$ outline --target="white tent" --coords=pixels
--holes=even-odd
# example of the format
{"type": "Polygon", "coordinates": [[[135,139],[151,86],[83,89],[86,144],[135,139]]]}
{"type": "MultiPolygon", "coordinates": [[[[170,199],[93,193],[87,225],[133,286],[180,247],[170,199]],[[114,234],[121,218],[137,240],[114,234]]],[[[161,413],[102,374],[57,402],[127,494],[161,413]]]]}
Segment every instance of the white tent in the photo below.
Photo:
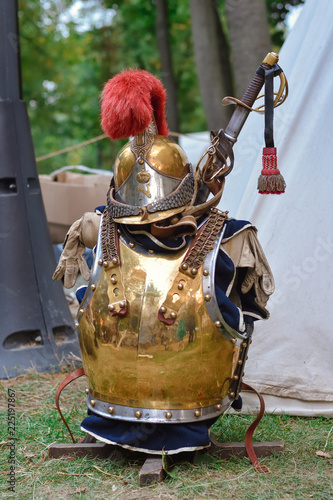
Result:
{"type": "MultiPolygon", "coordinates": [[[[279,62],[289,81],[290,93],[285,103],[274,112],[274,135],[278,158],[278,166],[287,183],[286,193],[279,195],[259,195],[256,188],[257,180],[261,170],[261,153],[264,140],[264,116],[252,113],[247,121],[235,147],[235,170],[227,177],[225,191],[219,208],[230,210],[230,216],[251,221],[259,230],[258,235],[275,277],[276,291],[269,301],[270,319],[256,323],[253,343],[250,349],[244,380],[262,393],[265,399],[267,411],[299,415],[333,415],[333,273],[333,229],[332,214],[333,162],[330,147],[333,113],[332,83],[333,37],[333,2],[329,0],[307,0],[297,21],[281,50],[279,62]]],[[[254,396],[245,394],[245,409],[252,409],[258,405],[254,396]]]]}

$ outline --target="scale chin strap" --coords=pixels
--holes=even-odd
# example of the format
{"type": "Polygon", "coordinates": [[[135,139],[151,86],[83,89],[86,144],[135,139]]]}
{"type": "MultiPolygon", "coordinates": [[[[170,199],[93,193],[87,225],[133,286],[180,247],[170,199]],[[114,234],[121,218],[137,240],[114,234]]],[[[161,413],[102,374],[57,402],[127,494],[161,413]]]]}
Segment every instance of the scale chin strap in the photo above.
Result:
{"type": "Polygon", "coordinates": [[[75,440],[71,431],[62,413],[60,408],[59,401],[60,395],[63,389],[70,383],[80,377],[84,375],[88,376],[87,375],[83,367],[82,367],[75,370],[66,377],[61,383],[58,387],[56,394],[56,406],[61,418],[69,433],[71,437],[73,443],[75,443],[75,440]]]}
{"type": "Polygon", "coordinates": [[[245,440],[245,444],[247,453],[255,469],[259,473],[269,473],[270,471],[267,466],[261,464],[255,452],[253,447],[253,443],[252,439],[254,431],[259,423],[261,419],[264,414],[265,409],[265,405],[264,400],[260,393],[259,393],[253,388],[246,383],[242,382],[241,387],[241,391],[245,390],[253,392],[258,396],[260,403],[260,409],[258,414],[256,418],[248,428],[246,433],[245,440]]]}

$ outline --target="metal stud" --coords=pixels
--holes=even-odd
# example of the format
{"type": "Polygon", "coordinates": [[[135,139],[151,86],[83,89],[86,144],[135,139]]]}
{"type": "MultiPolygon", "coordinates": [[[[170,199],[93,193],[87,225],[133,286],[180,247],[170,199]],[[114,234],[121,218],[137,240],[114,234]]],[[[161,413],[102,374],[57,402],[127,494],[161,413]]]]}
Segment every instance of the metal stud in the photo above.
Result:
{"type": "Polygon", "coordinates": [[[109,264],[108,261],[103,261],[103,267],[106,268],[107,268],[109,264]]]}
{"type": "Polygon", "coordinates": [[[177,317],[177,313],[173,311],[170,313],[171,320],[172,319],[176,319],[177,317]]]}
{"type": "Polygon", "coordinates": [[[242,342],[242,344],[241,344],[243,348],[246,348],[247,347],[247,343],[246,342],[242,342]]]}
{"type": "Polygon", "coordinates": [[[99,259],[98,262],[99,265],[103,265],[103,260],[101,259],[99,259]]]}
{"type": "Polygon", "coordinates": [[[178,284],[178,289],[181,290],[184,288],[184,285],[181,283],[178,284]]]}
{"type": "Polygon", "coordinates": [[[108,412],[109,414],[113,414],[114,412],[114,407],[110,406],[109,408],[108,406],[108,412]]]}
{"type": "Polygon", "coordinates": [[[230,397],[234,398],[235,397],[235,393],[234,392],[230,392],[230,397]]]}
{"type": "Polygon", "coordinates": [[[166,412],[165,416],[167,419],[171,419],[172,417],[172,413],[170,412],[166,412]]]}
{"type": "Polygon", "coordinates": [[[84,309],[82,308],[80,308],[79,311],[80,314],[83,314],[84,313],[84,309]]]}
{"type": "Polygon", "coordinates": [[[243,364],[243,361],[242,360],[238,360],[238,364],[241,365],[243,364]]]}
{"type": "Polygon", "coordinates": [[[144,161],[141,157],[138,161],[138,162],[140,165],[144,164],[144,161]]]}
{"type": "Polygon", "coordinates": [[[90,393],[89,392],[89,388],[86,388],[85,391],[86,394],[90,393]]]}
{"type": "Polygon", "coordinates": [[[211,295],[209,294],[207,294],[204,296],[205,300],[206,302],[207,300],[207,302],[211,300],[211,295]]]}
{"type": "Polygon", "coordinates": [[[231,341],[234,345],[235,344],[237,343],[237,339],[236,338],[232,338],[231,341]]]}
{"type": "Polygon", "coordinates": [[[92,291],[95,291],[96,289],[96,285],[94,284],[93,283],[90,287],[92,291]]]}
{"type": "Polygon", "coordinates": [[[119,229],[117,229],[117,233],[120,234],[121,234],[121,230],[119,229]]]}
{"type": "Polygon", "coordinates": [[[132,242],[130,242],[129,245],[129,247],[133,249],[135,246],[136,245],[132,242]]]}
{"type": "Polygon", "coordinates": [[[203,274],[204,276],[208,276],[209,274],[209,270],[205,269],[204,271],[203,269],[203,274]]]}
{"type": "Polygon", "coordinates": [[[191,274],[194,275],[196,275],[198,273],[198,269],[196,268],[192,268],[191,270],[191,274]]]}
{"type": "Polygon", "coordinates": [[[199,410],[195,410],[194,413],[195,418],[196,417],[200,417],[201,415],[201,411],[199,410]]]}
{"type": "Polygon", "coordinates": [[[216,327],[219,328],[221,327],[221,322],[220,321],[216,321],[215,324],[216,327]]]}
{"type": "Polygon", "coordinates": [[[94,407],[96,403],[95,400],[91,400],[90,403],[91,406],[94,407]]]}
{"type": "Polygon", "coordinates": [[[238,380],[239,378],[239,376],[238,375],[234,375],[233,378],[233,380],[238,380]]]}
{"type": "Polygon", "coordinates": [[[140,411],[136,411],[135,413],[135,417],[139,419],[142,417],[142,412],[140,411]]]}
{"type": "Polygon", "coordinates": [[[160,311],[163,315],[167,310],[167,308],[165,306],[161,306],[160,309],[160,311]]]}
{"type": "Polygon", "coordinates": [[[114,276],[111,277],[111,282],[112,284],[116,284],[118,281],[118,279],[114,276]]]}
{"type": "Polygon", "coordinates": [[[108,303],[108,310],[112,312],[113,310],[114,312],[114,305],[110,303],[109,305],[108,303]]]}
{"type": "Polygon", "coordinates": [[[181,264],[181,269],[186,271],[188,269],[188,265],[186,263],[182,263],[184,264],[181,264]]]}
{"type": "Polygon", "coordinates": [[[78,328],[79,326],[79,322],[77,321],[75,321],[75,328],[78,328]]]}
{"type": "Polygon", "coordinates": [[[112,260],[112,264],[114,265],[117,265],[118,263],[118,258],[114,257],[112,260]]]}
{"type": "Polygon", "coordinates": [[[221,404],[217,404],[216,406],[216,410],[219,411],[223,410],[222,409],[222,405],[221,404]]]}
{"type": "Polygon", "coordinates": [[[125,308],[126,304],[126,301],[121,301],[119,304],[119,305],[121,309],[125,308]]]}
{"type": "Polygon", "coordinates": [[[154,254],[154,250],[150,249],[149,251],[148,249],[149,254],[152,254],[150,255],[154,254]]]}

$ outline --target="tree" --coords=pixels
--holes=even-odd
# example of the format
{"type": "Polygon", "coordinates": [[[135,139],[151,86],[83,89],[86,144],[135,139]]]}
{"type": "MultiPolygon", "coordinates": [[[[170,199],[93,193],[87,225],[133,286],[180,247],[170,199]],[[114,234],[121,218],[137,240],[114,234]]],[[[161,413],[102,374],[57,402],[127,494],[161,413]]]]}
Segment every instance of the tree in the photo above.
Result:
{"type": "Polygon", "coordinates": [[[177,93],[177,87],[174,74],[170,41],[169,28],[168,0],[156,0],[156,33],[157,41],[161,62],[161,78],[167,92],[167,119],[169,127],[173,132],[179,132],[178,102],[177,93]]]}
{"type": "Polygon", "coordinates": [[[230,113],[229,108],[222,107],[221,102],[222,98],[229,93],[231,85],[230,70],[229,61],[225,54],[227,50],[225,40],[221,38],[223,31],[220,24],[215,3],[213,0],[208,0],[204,2],[201,0],[190,0],[190,6],[195,57],[195,61],[203,104],[209,129],[218,129],[226,126],[230,113]],[[224,58],[221,57],[221,47],[224,58]]]}
{"type": "Polygon", "coordinates": [[[272,47],[269,31],[267,14],[265,0],[227,0],[225,3],[225,12],[228,25],[228,29],[236,91],[237,97],[241,98],[253,76],[255,70],[272,47]]]}

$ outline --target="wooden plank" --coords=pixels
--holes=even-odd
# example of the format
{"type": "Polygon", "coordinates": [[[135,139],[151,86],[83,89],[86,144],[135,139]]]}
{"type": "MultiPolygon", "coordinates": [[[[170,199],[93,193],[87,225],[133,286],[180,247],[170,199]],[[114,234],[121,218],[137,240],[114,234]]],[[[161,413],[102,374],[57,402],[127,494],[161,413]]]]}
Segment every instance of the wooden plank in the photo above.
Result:
{"type": "MultiPolygon", "coordinates": [[[[244,442],[240,443],[236,442],[226,443],[221,443],[213,438],[211,438],[212,445],[206,452],[211,454],[212,453],[218,452],[221,459],[229,458],[233,456],[242,457],[247,456],[246,448],[244,442]]],[[[265,457],[271,455],[275,452],[280,453],[284,451],[284,442],[253,442],[253,447],[255,452],[258,457],[265,457]]]]}
{"type": "Polygon", "coordinates": [[[58,458],[66,456],[72,456],[81,457],[90,456],[98,458],[107,458],[114,449],[114,446],[103,443],[82,443],[62,444],[56,443],[49,446],[48,450],[50,458],[58,458]]]}
{"type": "Polygon", "coordinates": [[[152,484],[159,483],[163,482],[166,474],[163,468],[162,458],[157,456],[153,456],[146,459],[139,473],[139,482],[140,486],[148,486],[152,484]]]}

